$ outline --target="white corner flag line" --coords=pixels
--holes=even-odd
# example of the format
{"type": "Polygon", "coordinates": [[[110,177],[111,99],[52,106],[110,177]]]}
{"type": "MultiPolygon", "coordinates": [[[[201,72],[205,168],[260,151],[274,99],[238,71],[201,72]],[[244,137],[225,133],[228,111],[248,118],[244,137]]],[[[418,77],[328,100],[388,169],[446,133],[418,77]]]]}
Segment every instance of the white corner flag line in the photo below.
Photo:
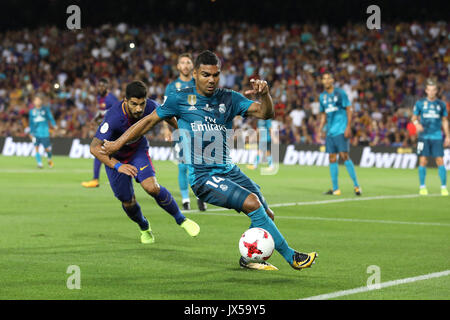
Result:
{"type": "Polygon", "coordinates": [[[306,298],[298,299],[301,300],[324,300],[360,293],[371,291],[393,286],[425,280],[442,277],[450,275],[450,269],[445,271],[439,272],[413,277],[396,280],[390,281],[369,286],[365,286],[348,290],[339,291],[321,295],[314,296],[306,298]]]}

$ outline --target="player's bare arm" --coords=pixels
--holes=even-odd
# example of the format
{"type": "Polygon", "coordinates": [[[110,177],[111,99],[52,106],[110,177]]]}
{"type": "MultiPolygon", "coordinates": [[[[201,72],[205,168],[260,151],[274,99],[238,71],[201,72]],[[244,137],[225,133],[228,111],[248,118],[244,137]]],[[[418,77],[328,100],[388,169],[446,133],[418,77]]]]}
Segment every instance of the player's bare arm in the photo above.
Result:
{"type": "Polygon", "coordinates": [[[323,137],[323,129],[326,123],[326,113],[324,112],[323,111],[320,115],[320,122],[319,126],[318,133],[321,138],[323,137]]]}
{"type": "MultiPolygon", "coordinates": [[[[116,159],[107,155],[103,154],[101,149],[102,145],[103,142],[99,139],[94,137],[91,143],[90,148],[90,152],[98,159],[107,166],[111,168],[115,168],[115,165],[120,162],[116,159]]],[[[117,170],[118,172],[123,173],[132,177],[133,177],[137,176],[137,168],[132,165],[126,164],[122,164],[117,170]]]]}
{"type": "Polygon", "coordinates": [[[113,141],[109,141],[105,140],[99,151],[104,155],[110,155],[116,152],[121,148],[127,143],[135,140],[141,137],[150,130],[158,123],[163,120],[159,117],[154,110],[151,114],[143,118],[137,122],[132,126],[123,134],[117,140],[113,141]]]}
{"type": "MultiPolygon", "coordinates": [[[[90,149],[91,153],[98,159],[107,166],[111,168],[115,168],[115,165],[120,162],[116,159],[107,155],[103,154],[101,149],[102,145],[103,142],[99,139],[94,137],[92,143],[91,141],[90,149]]],[[[118,172],[123,173],[132,177],[133,177],[137,176],[138,170],[137,172],[137,168],[132,165],[126,164],[122,164],[117,170],[118,172]]]]}
{"type": "Polygon", "coordinates": [[[443,117],[442,120],[442,127],[445,135],[444,146],[446,147],[450,146],[450,134],[449,125],[447,117],[443,117]]]}
{"type": "Polygon", "coordinates": [[[269,91],[269,88],[266,81],[260,80],[255,80],[251,79],[252,89],[245,92],[244,95],[251,95],[251,94],[255,95],[259,98],[260,102],[255,102],[251,104],[247,111],[247,116],[253,116],[257,118],[266,120],[268,119],[272,119],[274,115],[274,110],[273,101],[269,91]]]}
{"type": "Polygon", "coordinates": [[[166,122],[164,123],[168,123],[172,128],[177,129],[178,129],[178,126],[177,121],[175,117],[173,117],[164,121],[166,122]]]}
{"type": "Polygon", "coordinates": [[[344,137],[346,138],[350,138],[351,134],[351,128],[352,118],[353,110],[351,106],[349,106],[346,108],[347,118],[347,126],[344,133],[344,137]]]}

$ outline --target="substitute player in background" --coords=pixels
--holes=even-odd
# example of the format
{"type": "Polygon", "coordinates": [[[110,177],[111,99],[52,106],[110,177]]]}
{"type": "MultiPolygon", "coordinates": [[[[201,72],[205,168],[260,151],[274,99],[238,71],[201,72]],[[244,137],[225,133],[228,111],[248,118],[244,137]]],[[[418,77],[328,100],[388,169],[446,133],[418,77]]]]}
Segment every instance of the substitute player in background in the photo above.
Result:
{"type": "Polygon", "coordinates": [[[320,94],[319,98],[321,115],[319,129],[321,135],[325,124],[327,124],[326,137],[326,152],[329,153],[329,166],[332,183],[332,189],[328,190],[325,194],[332,195],[342,195],[338,183],[338,155],[343,160],[348,173],[353,181],[355,194],[358,196],[362,193],[361,188],[358,182],[353,162],[349,157],[349,139],[351,135],[351,130],[352,110],[350,102],[346,94],[342,89],[334,87],[334,80],[333,76],[329,71],[322,74],[322,83],[324,87],[324,92],[320,94]]]}
{"type": "Polygon", "coordinates": [[[29,112],[29,134],[35,146],[35,156],[38,168],[43,168],[41,157],[38,146],[42,144],[47,154],[47,158],[49,167],[52,168],[54,164],[52,160],[52,150],[50,140],[49,121],[54,129],[56,128],[56,124],[53,116],[48,106],[42,106],[42,96],[38,94],[34,97],[33,102],[33,108],[29,112]]]}
{"type": "MultiPolygon", "coordinates": [[[[176,68],[179,72],[179,77],[174,81],[168,84],[165,90],[165,100],[170,95],[176,93],[177,90],[195,86],[195,82],[192,76],[193,68],[193,63],[191,53],[184,53],[179,55],[176,68]]],[[[176,143],[174,148],[176,157],[178,161],[178,179],[180,191],[182,199],[182,205],[184,210],[190,210],[190,203],[188,179],[188,167],[183,160],[183,148],[178,144],[182,141],[176,143]]],[[[203,201],[197,198],[198,209],[201,211],[205,211],[207,207],[203,201]]],[[[163,121],[163,126],[167,128],[167,123],[163,121]]]]}
{"type": "Polygon", "coordinates": [[[437,84],[434,80],[428,79],[426,83],[425,93],[427,97],[416,102],[413,114],[412,121],[416,127],[419,134],[417,146],[417,151],[419,158],[419,169],[418,167],[420,187],[419,191],[420,195],[427,195],[428,191],[425,184],[426,173],[427,157],[434,157],[438,168],[438,172],[441,183],[441,195],[448,197],[449,193],[446,185],[447,175],[443,160],[444,152],[444,146],[450,146],[450,136],[447,115],[446,104],[441,100],[437,98],[438,89],[437,84]],[[442,129],[445,135],[443,140],[442,129]]]}
{"type": "MultiPolygon", "coordinates": [[[[102,121],[105,115],[106,111],[112,107],[112,105],[118,102],[117,97],[113,93],[109,92],[109,81],[105,78],[101,78],[98,83],[97,88],[97,100],[99,109],[93,120],[97,127],[102,121]]],[[[94,158],[93,179],[89,181],[81,183],[83,187],[92,188],[99,187],[99,181],[101,165],[102,163],[96,158],[94,158]]]]}
{"type": "Polygon", "coordinates": [[[273,170],[273,165],[271,151],[270,146],[271,148],[271,134],[272,120],[270,119],[265,120],[259,119],[257,123],[258,133],[258,150],[256,158],[253,164],[248,166],[248,168],[253,170],[258,168],[258,165],[266,158],[268,165],[267,170],[273,170]]]}
{"type": "MultiPolygon", "coordinates": [[[[220,76],[220,60],[212,51],[205,51],[199,54],[195,62],[193,75],[196,83],[196,87],[179,90],[176,94],[170,95],[160,107],[127,130],[121,137],[114,141],[105,141],[102,149],[105,154],[114,153],[128,143],[141,137],[159,122],[165,119],[177,118],[180,130],[184,130],[190,137],[189,141],[191,148],[187,148],[188,153],[189,178],[192,189],[199,198],[208,203],[225,208],[234,209],[239,212],[243,211],[251,220],[250,228],[257,227],[267,230],[273,237],[275,244],[275,248],[294,269],[299,270],[309,267],[314,263],[317,253],[313,252],[308,254],[298,252],[290,247],[278,229],[273,221],[274,217],[273,212],[268,206],[257,185],[250,179],[231,161],[229,143],[233,119],[236,115],[268,119],[273,117],[274,109],[267,82],[260,80],[252,81],[253,88],[245,93],[248,95],[253,94],[260,98],[260,102],[249,100],[241,94],[232,90],[218,88],[220,76]],[[214,152],[210,150],[211,136],[215,136],[214,143],[214,152]]],[[[278,270],[268,262],[250,263],[241,257],[239,262],[241,267],[259,270],[278,270]]]]}
{"type": "MultiPolygon", "coordinates": [[[[147,89],[144,83],[140,81],[133,81],[127,85],[125,99],[113,105],[106,114],[94,137],[90,147],[91,153],[103,163],[112,189],[116,198],[121,201],[123,209],[131,220],[137,223],[141,230],[141,243],[154,243],[154,237],[149,222],[143,215],[140,206],[136,200],[134,192],[132,178],[141,185],[146,192],[154,198],[159,206],[171,215],[180,226],[192,237],[198,235],[200,228],[195,222],[185,217],[180,211],[178,206],[169,191],[157,182],[153,165],[148,153],[148,143],[145,137],[140,137],[122,147],[111,157],[101,153],[101,146],[104,139],[113,140],[117,138],[131,126],[142,118],[153,112],[158,105],[155,101],[147,98],[147,89]]],[[[168,119],[173,127],[178,128],[174,118],[168,119]]]]}

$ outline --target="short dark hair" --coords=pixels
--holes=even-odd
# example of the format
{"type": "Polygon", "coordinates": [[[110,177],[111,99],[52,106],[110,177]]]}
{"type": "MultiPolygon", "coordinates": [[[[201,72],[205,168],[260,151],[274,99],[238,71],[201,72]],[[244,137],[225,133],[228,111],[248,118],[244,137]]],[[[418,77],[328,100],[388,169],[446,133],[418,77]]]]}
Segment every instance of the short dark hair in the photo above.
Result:
{"type": "Polygon", "coordinates": [[[206,65],[217,65],[220,69],[221,64],[219,59],[215,53],[209,50],[205,50],[198,55],[195,61],[194,68],[197,69],[199,68],[201,64],[206,65]]]}
{"type": "Polygon", "coordinates": [[[128,100],[134,97],[139,99],[148,97],[147,96],[147,88],[145,84],[141,81],[137,80],[130,82],[126,87],[126,91],[125,95],[127,99],[128,100]]]}

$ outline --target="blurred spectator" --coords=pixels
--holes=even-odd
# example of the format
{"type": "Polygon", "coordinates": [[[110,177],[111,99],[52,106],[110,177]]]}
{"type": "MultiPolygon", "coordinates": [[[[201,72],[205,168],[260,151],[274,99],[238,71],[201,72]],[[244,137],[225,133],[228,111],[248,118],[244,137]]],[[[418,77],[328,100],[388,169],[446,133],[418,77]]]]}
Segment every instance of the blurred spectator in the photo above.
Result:
{"type": "MultiPolygon", "coordinates": [[[[112,92],[120,98],[127,82],[138,78],[148,85],[150,98],[162,103],[165,86],[176,77],[176,57],[183,52],[197,53],[206,49],[215,50],[222,60],[221,86],[242,92],[252,76],[268,80],[275,105],[275,126],[283,143],[320,143],[320,136],[317,132],[319,107],[318,97],[322,89],[320,82],[321,73],[328,69],[334,73],[336,85],[346,91],[354,108],[352,145],[377,145],[410,146],[418,139],[414,127],[409,121],[414,103],[423,95],[423,83],[428,76],[435,76],[441,85],[439,97],[450,103],[450,25],[445,22],[383,24],[382,30],[367,32],[365,25],[349,23],[339,29],[325,24],[283,25],[264,27],[238,22],[198,25],[173,24],[135,28],[122,23],[116,26],[85,27],[74,33],[52,27],[43,27],[33,30],[6,31],[0,34],[0,136],[23,136],[27,123],[26,117],[33,95],[45,93],[59,128],[53,135],[64,137],[91,138],[96,130],[91,121],[97,110],[95,84],[100,77],[109,77],[112,92]]],[[[150,139],[164,139],[157,126],[149,135],[150,139]]],[[[234,127],[245,127],[252,120],[240,119],[234,127]]]]}

